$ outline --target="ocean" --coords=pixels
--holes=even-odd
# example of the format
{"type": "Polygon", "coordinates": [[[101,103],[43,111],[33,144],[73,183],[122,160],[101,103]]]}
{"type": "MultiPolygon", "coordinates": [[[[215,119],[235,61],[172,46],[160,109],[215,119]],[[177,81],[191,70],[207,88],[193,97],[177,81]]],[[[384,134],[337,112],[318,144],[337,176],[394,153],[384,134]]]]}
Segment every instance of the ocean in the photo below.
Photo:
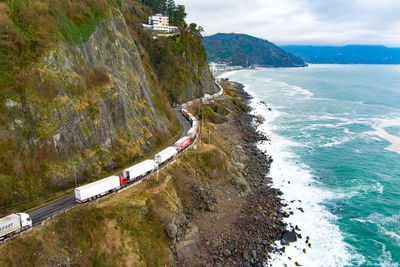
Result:
{"type": "Polygon", "coordinates": [[[245,85],[245,90],[253,97],[251,104],[254,115],[262,115],[266,120],[257,128],[271,138],[271,142],[260,143],[259,147],[269,153],[274,159],[269,176],[273,179],[273,187],[279,188],[283,193],[284,202],[288,204],[285,209],[295,213],[284,221],[300,228],[301,239],[287,247],[285,255],[274,255],[271,263],[275,266],[286,264],[293,266],[295,261],[305,266],[398,266],[400,259],[400,65],[311,65],[306,68],[273,68],[230,72],[220,75],[245,85]],[[309,237],[311,248],[305,241],[309,237]]]}

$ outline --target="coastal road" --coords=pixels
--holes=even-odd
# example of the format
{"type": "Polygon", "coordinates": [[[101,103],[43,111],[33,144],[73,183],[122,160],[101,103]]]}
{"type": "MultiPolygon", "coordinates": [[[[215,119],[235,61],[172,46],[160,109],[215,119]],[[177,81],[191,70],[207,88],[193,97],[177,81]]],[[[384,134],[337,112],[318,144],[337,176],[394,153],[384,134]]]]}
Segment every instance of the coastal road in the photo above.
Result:
{"type": "Polygon", "coordinates": [[[183,129],[181,136],[180,135],[179,139],[187,135],[187,133],[191,127],[191,125],[189,121],[184,117],[180,111],[180,108],[176,108],[174,109],[175,113],[176,113],[181,125],[182,125],[183,129]]]}
{"type": "Polygon", "coordinates": [[[28,213],[32,220],[34,226],[39,224],[52,216],[61,212],[70,207],[72,207],[76,205],[78,203],[76,203],[74,195],[69,195],[71,196],[68,196],[58,200],[36,209],[28,213]]]}
{"type": "MultiPolygon", "coordinates": [[[[40,224],[44,221],[56,214],[60,213],[67,209],[77,205],[74,194],[68,196],[48,204],[36,209],[29,212],[28,213],[32,220],[34,226],[40,224]]],[[[182,134],[181,134],[180,138],[187,135],[187,133],[191,126],[190,122],[179,112],[179,108],[175,108],[174,110],[177,116],[179,121],[183,128],[182,134]]]]}

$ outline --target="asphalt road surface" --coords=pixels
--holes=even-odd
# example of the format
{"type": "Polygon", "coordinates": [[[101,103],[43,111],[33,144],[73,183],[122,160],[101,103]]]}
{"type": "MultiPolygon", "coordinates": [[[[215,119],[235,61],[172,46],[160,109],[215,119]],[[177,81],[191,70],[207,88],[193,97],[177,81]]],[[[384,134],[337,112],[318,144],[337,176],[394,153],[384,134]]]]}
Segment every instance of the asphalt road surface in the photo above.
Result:
{"type": "Polygon", "coordinates": [[[182,115],[179,108],[176,108],[174,109],[175,113],[176,113],[181,125],[183,126],[183,130],[181,136],[180,135],[179,139],[187,135],[187,133],[191,127],[191,123],[182,115]]]}
{"type": "MultiPolygon", "coordinates": [[[[76,205],[77,205],[74,195],[71,195],[45,205],[29,212],[28,213],[31,218],[34,226],[40,224],[47,219],[52,217],[52,216],[62,212],[67,209],[76,205]]],[[[179,112],[179,108],[175,108],[174,110],[183,128],[182,134],[180,138],[186,135],[191,126],[190,122],[179,112]]]]}

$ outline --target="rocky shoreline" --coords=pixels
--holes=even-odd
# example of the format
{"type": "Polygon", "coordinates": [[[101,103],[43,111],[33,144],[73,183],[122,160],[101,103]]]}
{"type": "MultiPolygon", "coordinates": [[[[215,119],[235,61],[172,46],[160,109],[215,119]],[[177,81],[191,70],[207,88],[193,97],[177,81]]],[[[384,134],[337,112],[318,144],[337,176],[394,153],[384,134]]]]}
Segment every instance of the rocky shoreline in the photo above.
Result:
{"type": "Polygon", "coordinates": [[[286,248],[277,249],[272,245],[279,240],[283,246],[298,239],[301,235],[296,233],[296,229],[286,230],[287,226],[282,220],[291,214],[282,211],[283,205],[281,197],[282,193],[277,189],[271,188],[271,179],[267,177],[272,161],[272,157],[257,149],[257,142],[269,139],[257,132],[254,125],[255,117],[249,114],[250,109],[249,104],[250,97],[243,89],[241,84],[224,81],[231,85],[233,91],[239,92],[243,101],[235,113],[228,115],[228,122],[214,125],[216,135],[222,137],[230,136],[225,143],[219,144],[224,149],[231,167],[228,177],[225,182],[210,186],[203,182],[201,189],[203,197],[207,203],[200,211],[189,214],[185,212],[188,228],[178,226],[177,232],[186,233],[193,236],[193,228],[195,228],[194,240],[191,248],[181,246],[182,242],[187,242],[188,238],[182,236],[176,239],[175,251],[178,259],[177,266],[263,266],[263,262],[267,264],[271,253],[284,253],[286,248]]]}

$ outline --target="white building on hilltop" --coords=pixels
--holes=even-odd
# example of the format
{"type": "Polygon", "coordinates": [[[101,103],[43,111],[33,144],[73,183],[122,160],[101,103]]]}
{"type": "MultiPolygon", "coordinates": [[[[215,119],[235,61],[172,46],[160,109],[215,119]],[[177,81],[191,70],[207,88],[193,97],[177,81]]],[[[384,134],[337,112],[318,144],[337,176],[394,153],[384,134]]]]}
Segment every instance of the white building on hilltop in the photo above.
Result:
{"type": "Polygon", "coordinates": [[[148,20],[148,24],[141,24],[144,29],[152,30],[153,32],[164,33],[170,33],[178,31],[178,27],[174,26],[169,26],[169,18],[166,16],[162,16],[162,14],[157,14],[153,16],[149,16],[148,20]]]}

